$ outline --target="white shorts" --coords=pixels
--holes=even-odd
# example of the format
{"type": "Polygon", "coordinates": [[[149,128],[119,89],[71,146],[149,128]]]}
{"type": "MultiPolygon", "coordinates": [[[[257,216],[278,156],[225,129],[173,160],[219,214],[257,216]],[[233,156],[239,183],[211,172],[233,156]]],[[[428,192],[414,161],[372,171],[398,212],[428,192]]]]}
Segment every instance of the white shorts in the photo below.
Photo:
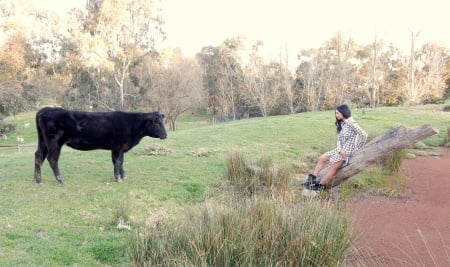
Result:
{"type": "Polygon", "coordinates": [[[335,163],[341,161],[346,161],[348,160],[348,156],[347,158],[342,157],[339,153],[340,152],[337,148],[335,149],[327,152],[324,154],[330,157],[329,160],[331,163],[335,163]]]}

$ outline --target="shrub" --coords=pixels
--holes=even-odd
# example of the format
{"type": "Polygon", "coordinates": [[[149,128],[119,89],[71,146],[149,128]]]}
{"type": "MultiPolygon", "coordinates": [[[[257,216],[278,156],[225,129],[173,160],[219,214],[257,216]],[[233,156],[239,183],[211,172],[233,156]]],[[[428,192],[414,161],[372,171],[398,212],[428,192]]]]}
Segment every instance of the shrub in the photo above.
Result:
{"type": "Polygon", "coordinates": [[[16,128],[16,125],[12,124],[11,124],[4,122],[2,115],[0,115],[0,135],[7,135],[13,132],[15,132],[16,128]]]}
{"type": "Polygon", "coordinates": [[[225,191],[215,201],[211,200],[189,210],[183,215],[169,221],[167,217],[139,232],[131,243],[130,254],[132,264],[136,266],[337,266],[344,261],[354,239],[350,218],[337,209],[336,203],[313,199],[300,203],[287,200],[288,192],[291,170],[283,166],[277,168],[270,157],[264,156],[254,164],[248,164],[244,155],[237,151],[231,151],[227,159],[228,182],[231,194],[225,191]]]}
{"type": "Polygon", "coordinates": [[[311,202],[306,205],[285,205],[273,200],[253,198],[245,201],[235,202],[228,205],[208,204],[190,214],[180,222],[167,223],[146,233],[137,235],[136,240],[132,245],[131,252],[132,263],[137,266],[336,266],[343,262],[348,251],[354,239],[351,233],[351,223],[349,218],[339,213],[334,205],[329,202],[311,202]]]}
{"type": "Polygon", "coordinates": [[[284,198],[289,196],[289,186],[291,174],[291,170],[286,166],[276,166],[273,162],[272,158],[268,156],[264,156],[259,159],[256,164],[249,164],[243,154],[237,151],[229,152],[229,155],[227,161],[227,166],[229,182],[236,190],[240,194],[244,196],[252,196],[256,194],[262,194],[271,197],[280,197],[284,198]]]}

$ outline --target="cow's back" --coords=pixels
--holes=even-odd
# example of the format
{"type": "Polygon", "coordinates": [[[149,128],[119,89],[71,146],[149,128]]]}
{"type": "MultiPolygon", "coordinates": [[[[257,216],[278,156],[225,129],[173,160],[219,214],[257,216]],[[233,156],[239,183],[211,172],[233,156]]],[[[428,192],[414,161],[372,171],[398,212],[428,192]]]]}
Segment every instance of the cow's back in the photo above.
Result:
{"type": "Polygon", "coordinates": [[[36,124],[39,132],[45,138],[50,138],[54,136],[61,136],[63,133],[74,132],[76,131],[76,123],[71,112],[61,108],[55,108],[45,107],[37,112],[36,119],[36,124]]]}
{"type": "Polygon", "coordinates": [[[144,135],[142,125],[146,115],[139,113],[111,112],[88,112],[67,110],[60,108],[43,108],[37,114],[37,119],[38,131],[44,139],[62,144],[66,144],[75,149],[82,150],[105,149],[112,149],[119,146],[129,146],[133,145],[141,139],[144,135]]]}

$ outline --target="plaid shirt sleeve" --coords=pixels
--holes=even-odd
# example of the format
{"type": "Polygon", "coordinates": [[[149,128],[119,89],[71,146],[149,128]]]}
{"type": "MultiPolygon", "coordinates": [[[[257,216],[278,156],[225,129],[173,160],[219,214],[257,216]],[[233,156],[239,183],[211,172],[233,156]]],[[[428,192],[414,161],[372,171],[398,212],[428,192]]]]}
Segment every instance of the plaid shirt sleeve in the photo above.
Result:
{"type": "Polygon", "coordinates": [[[347,153],[350,153],[363,147],[367,140],[368,135],[367,134],[356,122],[346,122],[341,132],[339,139],[341,143],[341,150],[343,150],[347,153]]]}

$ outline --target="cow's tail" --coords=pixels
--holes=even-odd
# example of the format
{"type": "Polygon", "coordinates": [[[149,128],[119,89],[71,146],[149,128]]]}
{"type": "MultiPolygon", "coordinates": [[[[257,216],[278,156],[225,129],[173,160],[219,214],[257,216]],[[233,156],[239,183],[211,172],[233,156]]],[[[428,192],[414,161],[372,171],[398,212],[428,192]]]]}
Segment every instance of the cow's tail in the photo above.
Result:
{"type": "Polygon", "coordinates": [[[35,120],[37,133],[38,137],[38,151],[41,147],[41,145],[43,145],[44,140],[42,131],[40,118],[43,111],[41,108],[36,114],[35,120]]]}
{"type": "Polygon", "coordinates": [[[47,155],[48,151],[47,140],[46,141],[44,130],[45,132],[45,127],[44,123],[42,119],[42,116],[45,111],[45,108],[38,111],[35,118],[37,134],[38,138],[38,142],[36,154],[36,160],[39,160],[41,164],[45,159],[47,155]]]}
{"type": "Polygon", "coordinates": [[[44,139],[43,127],[42,123],[41,118],[43,111],[41,108],[36,114],[35,123],[36,121],[36,127],[38,138],[38,142],[37,149],[35,153],[35,169],[34,176],[36,183],[40,184],[42,182],[41,177],[41,167],[43,162],[47,156],[47,152],[46,142],[44,139]]]}

